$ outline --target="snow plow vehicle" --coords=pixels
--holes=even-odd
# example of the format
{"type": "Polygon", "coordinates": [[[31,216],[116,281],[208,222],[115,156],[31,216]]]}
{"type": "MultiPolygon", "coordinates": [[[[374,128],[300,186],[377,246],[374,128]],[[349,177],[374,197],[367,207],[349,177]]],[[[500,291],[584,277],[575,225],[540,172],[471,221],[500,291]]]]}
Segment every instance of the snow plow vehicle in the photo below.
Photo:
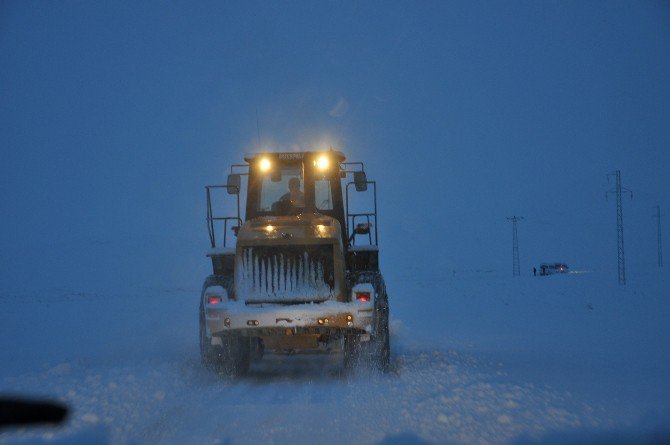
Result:
{"type": "Polygon", "coordinates": [[[251,361],[261,359],[264,354],[322,353],[341,354],[344,370],[366,365],[387,372],[390,361],[389,322],[389,302],[378,259],[376,182],[368,180],[362,162],[346,162],[342,152],[330,150],[322,151],[263,153],[245,156],[245,164],[232,165],[225,185],[207,186],[207,219],[211,248],[207,255],[212,260],[213,274],[207,277],[202,288],[199,313],[200,351],[203,363],[216,371],[231,375],[243,375],[248,371],[251,361]],[[350,191],[373,193],[369,211],[350,213],[350,191]],[[236,196],[237,215],[225,217],[215,209],[222,197],[236,196]],[[246,191],[244,222],[240,212],[240,197],[246,191]]]}

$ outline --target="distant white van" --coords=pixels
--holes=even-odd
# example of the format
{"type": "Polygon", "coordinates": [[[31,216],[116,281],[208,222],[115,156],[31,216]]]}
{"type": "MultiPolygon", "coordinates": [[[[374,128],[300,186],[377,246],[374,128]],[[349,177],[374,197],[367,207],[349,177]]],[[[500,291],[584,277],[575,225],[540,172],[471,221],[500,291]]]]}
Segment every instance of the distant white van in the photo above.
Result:
{"type": "Polygon", "coordinates": [[[559,273],[568,273],[570,268],[564,263],[556,262],[558,263],[542,263],[540,266],[539,274],[542,276],[554,274],[559,273]]]}

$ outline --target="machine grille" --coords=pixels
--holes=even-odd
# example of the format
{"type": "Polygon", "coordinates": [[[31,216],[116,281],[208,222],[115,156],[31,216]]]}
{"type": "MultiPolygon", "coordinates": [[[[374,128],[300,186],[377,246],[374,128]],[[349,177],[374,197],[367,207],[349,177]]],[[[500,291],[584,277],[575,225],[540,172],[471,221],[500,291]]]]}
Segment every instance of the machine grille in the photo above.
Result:
{"type": "Polygon", "coordinates": [[[235,286],[237,298],[250,303],[270,302],[275,303],[297,303],[327,300],[333,296],[334,278],[333,245],[292,246],[275,246],[247,247],[237,254],[235,269],[235,286]]]}

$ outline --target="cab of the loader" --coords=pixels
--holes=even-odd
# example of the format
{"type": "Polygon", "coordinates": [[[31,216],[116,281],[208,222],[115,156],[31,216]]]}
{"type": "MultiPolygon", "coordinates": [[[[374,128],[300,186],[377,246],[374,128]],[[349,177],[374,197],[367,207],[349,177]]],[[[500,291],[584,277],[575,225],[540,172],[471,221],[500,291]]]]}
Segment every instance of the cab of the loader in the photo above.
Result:
{"type": "Polygon", "coordinates": [[[336,219],[340,224],[346,267],[348,271],[378,270],[376,182],[367,180],[363,164],[359,162],[345,162],[345,155],[337,150],[322,151],[263,153],[245,156],[246,164],[232,165],[226,186],[207,186],[208,224],[212,249],[211,256],[214,264],[215,274],[230,271],[230,267],[221,268],[222,261],[229,245],[234,246],[230,242],[229,229],[235,234],[243,222],[240,212],[240,195],[246,194],[244,221],[250,221],[258,218],[293,217],[298,221],[302,215],[324,215],[336,219]],[[230,195],[237,195],[237,215],[222,217],[215,215],[213,194],[217,189],[223,189],[230,195]],[[350,212],[350,193],[354,190],[358,192],[373,191],[373,211],[350,212]],[[223,246],[217,243],[218,224],[223,226],[223,246]]]}
{"type": "Polygon", "coordinates": [[[267,153],[244,157],[248,164],[248,184],[246,202],[246,221],[261,217],[284,216],[295,216],[305,213],[311,214],[316,213],[332,217],[339,221],[342,227],[345,227],[340,170],[340,164],[344,159],[344,155],[338,151],[320,152],[267,153]]]}

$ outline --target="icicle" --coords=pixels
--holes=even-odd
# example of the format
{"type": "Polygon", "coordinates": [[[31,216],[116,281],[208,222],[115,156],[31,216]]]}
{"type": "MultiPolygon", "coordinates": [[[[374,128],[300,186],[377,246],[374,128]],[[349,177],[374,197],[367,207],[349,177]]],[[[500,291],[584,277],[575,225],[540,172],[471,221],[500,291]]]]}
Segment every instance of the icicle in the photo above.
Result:
{"type": "Polygon", "coordinates": [[[310,260],[309,265],[309,282],[311,289],[315,289],[317,285],[316,278],[316,269],[317,265],[316,261],[310,260]]]}
{"type": "Polygon", "coordinates": [[[278,265],[278,260],[277,255],[273,255],[273,263],[274,261],[273,268],[273,285],[275,296],[279,291],[279,279],[280,271],[278,265]]]}
{"type": "Polygon", "coordinates": [[[269,258],[265,257],[263,260],[263,263],[265,268],[264,287],[264,292],[266,298],[271,292],[272,283],[271,282],[271,263],[269,258]]]}
{"type": "Polygon", "coordinates": [[[251,252],[250,254],[250,249],[245,249],[243,255],[242,267],[243,271],[243,290],[244,294],[243,298],[246,298],[251,292],[251,287],[253,284],[253,277],[249,273],[249,263],[251,252]]]}
{"type": "Polygon", "coordinates": [[[291,292],[293,292],[296,287],[296,272],[297,274],[296,266],[294,258],[289,258],[290,272],[290,284],[291,292]]]}
{"type": "Polygon", "coordinates": [[[296,290],[298,290],[299,291],[302,286],[303,282],[303,265],[302,258],[298,257],[297,260],[297,265],[296,286],[296,290]]]}
{"type": "Polygon", "coordinates": [[[316,264],[317,268],[316,269],[316,283],[319,288],[322,289],[323,287],[324,280],[323,279],[323,264],[320,262],[316,264]]]}
{"type": "Polygon", "coordinates": [[[236,291],[238,298],[242,299],[279,301],[286,300],[309,301],[315,298],[322,298],[332,294],[333,290],[325,280],[332,280],[332,270],[328,269],[328,258],[322,255],[316,254],[312,257],[307,249],[288,252],[270,246],[255,248],[243,248],[236,260],[235,281],[236,291]]]}
{"type": "Polygon", "coordinates": [[[263,293],[265,292],[266,282],[266,278],[265,261],[264,259],[260,259],[260,277],[259,290],[258,288],[259,293],[263,293]]]}
{"type": "Polygon", "coordinates": [[[310,266],[311,266],[309,258],[307,254],[305,252],[303,260],[304,264],[303,279],[303,293],[305,292],[304,289],[310,287],[310,266]]]}
{"type": "Polygon", "coordinates": [[[257,255],[253,256],[253,282],[252,291],[254,292],[258,290],[260,286],[260,278],[259,259],[257,255]]]}
{"type": "Polygon", "coordinates": [[[263,260],[265,265],[265,272],[266,276],[265,283],[265,291],[266,297],[270,296],[272,293],[272,261],[271,257],[264,256],[263,260]]]}
{"type": "Polygon", "coordinates": [[[243,298],[246,296],[246,290],[245,286],[247,285],[245,274],[244,259],[245,261],[244,250],[240,258],[236,258],[235,277],[235,287],[238,297],[243,298]]]}
{"type": "Polygon", "coordinates": [[[279,260],[279,289],[281,293],[281,295],[285,295],[286,287],[286,271],[284,265],[284,255],[280,253],[279,260]]]}
{"type": "Polygon", "coordinates": [[[274,290],[274,273],[275,273],[273,265],[273,256],[269,256],[268,258],[267,256],[268,283],[268,287],[267,292],[268,296],[272,295],[274,290]]]}

